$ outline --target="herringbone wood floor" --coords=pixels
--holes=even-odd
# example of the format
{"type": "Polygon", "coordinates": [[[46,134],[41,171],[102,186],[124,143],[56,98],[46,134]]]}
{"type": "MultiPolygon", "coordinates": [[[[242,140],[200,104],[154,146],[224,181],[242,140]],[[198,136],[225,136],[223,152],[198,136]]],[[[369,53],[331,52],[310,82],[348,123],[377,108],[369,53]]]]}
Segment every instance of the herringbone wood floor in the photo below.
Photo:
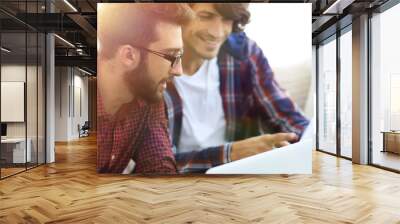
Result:
{"type": "Polygon", "coordinates": [[[355,165],[348,161],[318,152],[314,153],[313,175],[286,175],[201,177],[197,176],[185,177],[136,177],[116,175],[98,175],[95,170],[96,146],[95,138],[91,137],[67,144],[56,144],[56,163],[40,167],[7,179],[0,181],[0,223],[175,223],[374,223],[400,223],[400,175],[372,167],[355,165]]]}

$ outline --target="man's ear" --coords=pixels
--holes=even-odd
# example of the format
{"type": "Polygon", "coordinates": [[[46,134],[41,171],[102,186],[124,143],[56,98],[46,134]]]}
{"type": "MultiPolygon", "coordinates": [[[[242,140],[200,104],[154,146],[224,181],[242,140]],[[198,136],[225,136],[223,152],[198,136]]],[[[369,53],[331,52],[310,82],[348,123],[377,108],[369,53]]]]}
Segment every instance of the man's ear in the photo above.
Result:
{"type": "Polygon", "coordinates": [[[140,57],[140,53],[139,49],[133,47],[129,45],[123,45],[119,47],[118,52],[118,57],[121,64],[124,65],[125,68],[129,70],[133,70],[137,68],[141,59],[140,57]]]}

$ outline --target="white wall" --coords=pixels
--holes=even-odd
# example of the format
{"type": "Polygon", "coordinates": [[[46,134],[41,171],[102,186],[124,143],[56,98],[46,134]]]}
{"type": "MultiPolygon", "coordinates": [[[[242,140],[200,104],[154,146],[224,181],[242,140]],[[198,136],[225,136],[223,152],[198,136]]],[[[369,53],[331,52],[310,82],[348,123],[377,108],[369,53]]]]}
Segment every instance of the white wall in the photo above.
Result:
{"type": "MultiPolygon", "coordinates": [[[[1,81],[11,81],[26,82],[25,78],[26,74],[26,68],[27,70],[27,75],[29,87],[36,86],[36,80],[32,77],[36,75],[36,67],[32,66],[25,67],[25,65],[10,64],[8,65],[1,65],[1,81]]],[[[36,87],[34,88],[27,88],[27,106],[29,107],[27,115],[27,119],[29,123],[28,129],[34,125],[30,122],[36,122],[37,117],[36,113],[32,113],[32,111],[36,111],[36,104],[37,106],[36,97],[36,87]]],[[[25,122],[7,122],[7,137],[25,137],[25,122]]],[[[5,110],[8,108],[1,108],[1,110],[5,110]]],[[[28,138],[29,136],[30,130],[28,130],[28,138]]],[[[34,128],[36,131],[36,126],[34,128]]]]}
{"type": "MultiPolygon", "coordinates": [[[[26,70],[25,65],[19,65],[16,64],[12,65],[2,65],[1,68],[1,81],[18,81],[25,82],[25,72],[26,74],[25,68],[26,70]]],[[[25,123],[23,122],[14,122],[10,123],[7,123],[7,137],[25,137],[25,123]]],[[[5,110],[7,108],[1,108],[1,110],[5,110]]],[[[28,66],[28,70],[30,69],[28,66]]]]}
{"type": "Polygon", "coordinates": [[[68,126],[69,110],[69,94],[68,96],[69,90],[70,79],[69,70],[67,67],[56,67],[55,70],[55,141],[68,141],[68,132],[69,124],[68,126]]]}
{"type": "Polygon", "coordinates": [[[56,75],[55,108],[55,127],[56,131],[55,136],[55,141],[67,141],[79,138],[78,128],[78,124],[83,125],[88,119],[88,78],[83,76],[83,73],[74,68],[68,67],[56,67],[56,75]],[[79,109],[81,104],[81,114],[79,109]]]}
{"type": "Polygon", "coordinates": [[[255,40],[263,50],[269,61],[270,65],[274,68],[286,68],[291,66],[295,66],[299,64],[307,63],[311,73],[312,44],[311,33],[311,3],[305,4],[277,3],[252,3],[248,6],[251,13],[250,23],[245,27],[245,31],[251,39],[255,40]]]}
{"type": "Polygon", "coordinates": [[[88,78],[86,77],[82,77],[81,74],[83,73],[77,73],[80,75],[76,75],[76,71],[75,69],[74,81],[73,86],[74,84],[74,97],[73,95],[74,102],[74,106],[72,115],[73,119],[71,120],[72,124],[71,123],[72,128],[70,134],[75,137],[74,138],[78,137],[79,133],[77,128],[78,124],[83,125],[85,121],[88,121],[88,78]]]}

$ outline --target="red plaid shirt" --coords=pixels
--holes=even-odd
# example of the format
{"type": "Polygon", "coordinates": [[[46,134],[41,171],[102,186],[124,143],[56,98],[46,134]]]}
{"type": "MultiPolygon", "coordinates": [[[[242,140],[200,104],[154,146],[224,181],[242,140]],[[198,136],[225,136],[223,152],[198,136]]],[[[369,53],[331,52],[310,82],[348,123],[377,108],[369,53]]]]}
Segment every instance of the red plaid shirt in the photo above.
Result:
{"type": "Polygon", "coordinates": [[[150,173],[167,174],[176,173],[176,165],[174,156],[171,150],[171,145],[167,129],[167,123],[164,111],[164,103],[148,104],[141,100],[136,100],[130,103],[122,105],[120,109],[112,116],[106,113],[104,107],[100,94],[98,96],[98,135],[97,171],[101,173],[121,173],[126,167],[133,155],[136,166],[133,173],[150,173]],[[138,146],[140,131],[144,131],[147,127],[146,133],[142,134],[142,143],[138,146]],[[146,112],[148,114],[147,125],[144,121],[146,112]],[[134,154],[133,149],[135,143],[138,151],[134,154]]]}

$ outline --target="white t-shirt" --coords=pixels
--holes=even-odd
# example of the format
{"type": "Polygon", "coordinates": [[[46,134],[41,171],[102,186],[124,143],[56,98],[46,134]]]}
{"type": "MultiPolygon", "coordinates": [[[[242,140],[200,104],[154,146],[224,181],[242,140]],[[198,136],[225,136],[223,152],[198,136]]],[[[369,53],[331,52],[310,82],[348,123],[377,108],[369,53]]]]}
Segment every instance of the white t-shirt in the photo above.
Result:
{"type": "Polygon", "coordinates": [[[179,152],[198,151],[204,148],[222,145],[222,144],[226,143],[225,138],[225,130],[226,124],[220,91],[219,69],[216,58],[204,62],[196,73],[191,76],[183,75],[174,79],[174,83],[179,94],[182,100],[183,108],[183,112],[182,127],[178,150],[179,152]]]}

